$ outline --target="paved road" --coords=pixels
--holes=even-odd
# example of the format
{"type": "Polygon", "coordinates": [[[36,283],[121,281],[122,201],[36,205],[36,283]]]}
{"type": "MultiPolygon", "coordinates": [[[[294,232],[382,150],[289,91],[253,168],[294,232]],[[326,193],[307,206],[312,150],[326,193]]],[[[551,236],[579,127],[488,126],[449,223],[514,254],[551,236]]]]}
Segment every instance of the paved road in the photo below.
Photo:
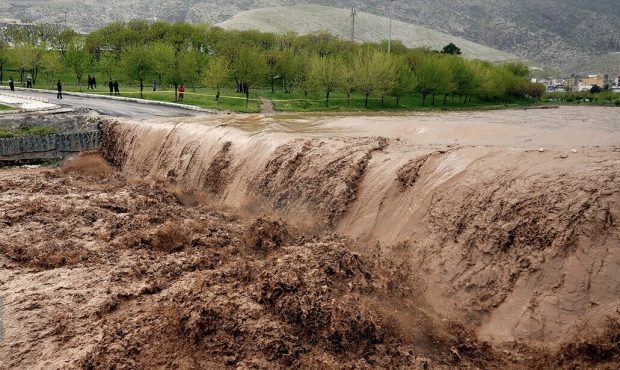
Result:
{"type": "MultiPolygon", "coordinates": [[[[56,100],[56,93],[48,93],[19,90],[21,91],[15,91],[15,95],[49,99],[49,103],[58,104],[65,107],[78,108],[85,108],[93,110],[103,115],[118,117],[140,118],[167,117],[193,116],[201,113],[180,108],[165,106],[145,104],[140,103],[114,100],[82,97],[66,95],[62,100],[56,100]]],[[[4,94],[11,94],[6,90],[0,90],[4,94]]]]}

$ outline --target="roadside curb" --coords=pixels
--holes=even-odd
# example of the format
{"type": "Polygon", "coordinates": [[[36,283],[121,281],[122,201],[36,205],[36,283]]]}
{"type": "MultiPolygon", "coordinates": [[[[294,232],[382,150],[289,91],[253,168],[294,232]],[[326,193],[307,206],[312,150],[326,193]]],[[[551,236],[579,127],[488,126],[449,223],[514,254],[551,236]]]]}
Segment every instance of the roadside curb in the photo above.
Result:
{"type": "MultiPolygon", "coordinates": [[[[188,110],[199,112],[215,114],[221,112],[219,111],[190,105],[175,103],[150,100],[118,96],[114,96],[84,93],[80,92],[68,92],[63,91],[63,95],[92,98],[131,102],[148,105],[156,105],[188,110]]],[[[40,93],[56,93],[56,90],[38,89],[31,89],[19,87],[15,87],[15,92],[22,91],[28,91],[40,93]]],[[[48,102],[48,99],[33,97],[15,95],[18,97],[48,102]]],[[[11,91],[8,87],[4,86],[0,86],[0,90],[11,91]]]]}

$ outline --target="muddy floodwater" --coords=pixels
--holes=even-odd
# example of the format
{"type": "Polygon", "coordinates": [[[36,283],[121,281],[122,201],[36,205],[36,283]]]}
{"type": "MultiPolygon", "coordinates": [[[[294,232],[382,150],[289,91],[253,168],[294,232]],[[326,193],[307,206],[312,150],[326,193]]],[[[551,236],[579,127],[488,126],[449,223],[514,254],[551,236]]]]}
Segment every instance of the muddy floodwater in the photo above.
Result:
{"type": "Polygon", "coordinates": [[[182,368],[375,368],[444,369],[504,368],[511,369],[584,368],[617,369],[620,357],[620,108],[564,107],[553,109],[369,115],[305,114],[242,115],[224,114],[134,121],[103,118],[101,151],[74,157],[58,168],[0,168],[0,296],[3,300],[3,338],[0,342],[0,368],[182,368]]]}

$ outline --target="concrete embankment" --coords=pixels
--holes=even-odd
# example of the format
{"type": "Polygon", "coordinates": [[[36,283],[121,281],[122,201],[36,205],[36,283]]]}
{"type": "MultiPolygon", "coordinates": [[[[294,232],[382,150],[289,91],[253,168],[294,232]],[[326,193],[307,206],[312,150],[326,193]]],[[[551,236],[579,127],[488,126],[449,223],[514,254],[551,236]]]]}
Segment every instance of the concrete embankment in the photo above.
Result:
{"type": "Polygon", "coordinates": [[[82,112],[72,112],[64,114],[24,114],[7,116],[0,119],[0,129],[10,133],[16,133],[14,137],[0,138],[0,165],[10,165],[34,162],[53,159],[61,159],[68,155],[79,152],[95,150],[100,147],[101,137],[99,126],[100,119],[98,115],[82,112]]]}
{"type": "Polygon", "coordinates": [[[68,133],[0,139],[0,165],[5,164],[9,164],[47,159],[60,159],[72,153],[94,150],[100,148],[101,134],[99,130],[93,131],[68,133]]]}

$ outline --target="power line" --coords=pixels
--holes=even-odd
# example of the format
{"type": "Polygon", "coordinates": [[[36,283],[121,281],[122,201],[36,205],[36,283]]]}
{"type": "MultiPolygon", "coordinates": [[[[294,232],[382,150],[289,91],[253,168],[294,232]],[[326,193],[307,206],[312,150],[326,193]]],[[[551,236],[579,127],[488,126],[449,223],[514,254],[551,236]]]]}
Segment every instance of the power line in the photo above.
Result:
{"type": "Polygon", "coordinates": [[[393,0],[390,0],[389,19],[389,30],[388,49],[388,56],[391,52],[392,32],[392,27],[393,7],[393,0]]]}
{"type": "Polygon", "coordinates": [[[355,24],[356,10],[355,6],[352,6],[351,11],[352,24],[351,25],[351,41],[355,41],[355,24]]]}

